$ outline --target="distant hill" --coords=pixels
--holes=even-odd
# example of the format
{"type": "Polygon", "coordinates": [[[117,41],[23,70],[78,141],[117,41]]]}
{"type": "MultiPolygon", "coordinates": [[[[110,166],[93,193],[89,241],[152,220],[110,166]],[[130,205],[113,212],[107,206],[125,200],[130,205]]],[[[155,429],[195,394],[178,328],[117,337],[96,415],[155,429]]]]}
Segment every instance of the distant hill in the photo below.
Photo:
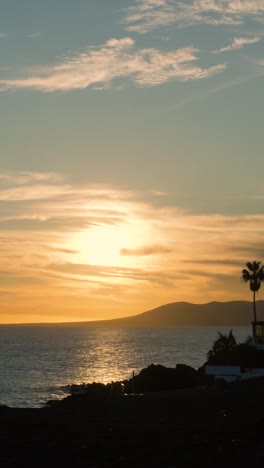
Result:
{"type": "MultiPolygon", "coordinates": [[[[253,309],[252,302],[242,301],[234,301],[230,302],[212,302],[205,304],[193,304],[185,302],[180,302],[170,303],[145,312],[138,315],[118,319],[88,322],[83,323],[88,326],[103,326],[150,327],[185,326],[237,326],[250,325],[253,318],[253,309]]],[[[258,320],[264,320],[264,301],[257,301],[257,316],[258,320]]]]}

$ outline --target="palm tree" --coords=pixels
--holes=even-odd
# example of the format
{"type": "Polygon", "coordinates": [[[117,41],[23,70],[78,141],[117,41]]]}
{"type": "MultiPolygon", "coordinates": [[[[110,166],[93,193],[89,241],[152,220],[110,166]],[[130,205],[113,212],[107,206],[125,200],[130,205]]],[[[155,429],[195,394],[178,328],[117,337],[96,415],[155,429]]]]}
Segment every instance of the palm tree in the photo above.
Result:
{"type": "MultiPolygon", "coordinates": [[[[264,266],[260,264],[262,263],[261,262],[253,261],[252,263],[250,262],[246,263],[246,265],[248,269],[243,269],[242,272],[242,279],[245,283],[249,282],[250,289],[253,293],[253,305],[254,321],[255,323],[257,318],[256,315],[256,303],[255,299],[256,295],[261,286],[261,282],[264,281],[264,266]]],[[[254,328],[254,336],[255,334],[255,326],[254,328]]]]}
{"type": "Polygon", "coordinates": [[[220,354],[223,355],[223,353],[228,353],[236,348],[237,345],[235,337],[233,334],[233,330],[231,329],[228,334],[225,335],[218,331],[218,333],[219,337],[214,341],[212,348],[207,354],[207,358],[209,359],[213,359],[215,357],[220,354]]]}

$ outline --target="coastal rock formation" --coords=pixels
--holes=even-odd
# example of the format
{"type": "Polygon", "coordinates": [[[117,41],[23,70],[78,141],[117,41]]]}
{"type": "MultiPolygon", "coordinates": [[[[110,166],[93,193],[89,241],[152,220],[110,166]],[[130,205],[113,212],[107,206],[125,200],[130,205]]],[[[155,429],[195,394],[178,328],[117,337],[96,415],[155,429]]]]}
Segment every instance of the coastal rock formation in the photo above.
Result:
{"type": "Polygon", "coordinates": [[[197,375],[196,370],[189,366],[183,364],[179,364],[174,368],[167,368],[161,365],[156,365],[152,364],[140,372],[140,373],[129,380],[124,382],[124,389],[125,393],[132,393],[151,392],[176,389],[197,386],[197,375]]]}

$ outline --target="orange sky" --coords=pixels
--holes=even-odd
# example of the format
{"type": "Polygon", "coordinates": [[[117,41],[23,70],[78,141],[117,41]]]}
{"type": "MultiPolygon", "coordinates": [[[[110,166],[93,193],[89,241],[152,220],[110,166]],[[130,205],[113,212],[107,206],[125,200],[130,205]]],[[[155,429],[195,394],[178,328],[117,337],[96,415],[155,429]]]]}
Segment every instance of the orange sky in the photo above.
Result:
{"type": "Polygon", "coordinates": [[[259,260],[262,246],[261,239],[264,226],[264,216],[248,215],[237,216],[194,214],[167,205],[167,193],[131,191],[104,186],[73,185],[61,175],[50,173],[8,173],[5,179],[5,187],[1,195],[2,202],[9,210],[2,222],[0,245],[2,259],[0,323],[73,321],[106,319],[137,314],[165,303],[180,301],[199,303],[240,299],[251,300],[250,290],[240,280],[241,271],[246,261],[259,260]]]}

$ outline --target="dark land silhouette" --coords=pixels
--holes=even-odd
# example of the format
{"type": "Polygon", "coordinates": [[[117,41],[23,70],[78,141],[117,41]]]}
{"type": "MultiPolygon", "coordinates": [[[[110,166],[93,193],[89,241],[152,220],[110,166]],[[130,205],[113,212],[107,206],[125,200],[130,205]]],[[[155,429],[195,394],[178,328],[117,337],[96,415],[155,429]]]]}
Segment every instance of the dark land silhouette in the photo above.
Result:
{"type": "Polygon", "coordinates": [[[223,467],[236,467],[259,468],[263,466],[264,458],[263,444],[264,432],[264,412],[263,408],[264,378],[250,381],[217,386],[208,386],[202,379],[202,373],[181,365],[173,369],[150,365],[139,374],[136,382],[127,382],[127,391],[142,390],[142,393],[125,394],[120,391],[120,384],[92,384],[83,389],[72,388],[72,395],[59,402],[50,402],[47,407],[36,409],[16,409],[0,406],[0,467],[10,468],[27,467],[71,468],[86,467],[109,468],[117,467],[124,468],[223,467]]]}
{"type": "MultiPolygon", "coordinates": [[[[163,327],[186,326],[250,326],[254,318],[252,301],[232,301],[228,302],[213,302],[202,304],[195,304],[187,302],[176,302],[165,304],[139,314],[131,316],[105,320],[87,321],[50,323],[21,323],[15,325],[26,326],[30,325],[45,326],[57,326],[61,325],[68,326],[80,326],[80,325],[92,327],[163,327]]],[[[256,301],[256,307],[258,320],[264,320],[264,300],[256,301]]]]}
{"type": "MultiPolygon", "coordinates": [[[[67,386],[69,396],[61,400],[51,400],[42,408],[35,409],[0,407],[0,466],[6,468],[26,467],[31,468],[76,468],[80,467],[99,468],[129,468],[220,467],[236,467],[261,468],[264,462],[264,411],[263,407],[264,377],[226,384],[222,382],[215,384],[213,376],[206,376],[204,366],[197,370],[183,364],[178,364],[172,368],[152,364],[128,380],[106,384],[98,383],[67,386]]],[[[248,366],[258,364],[264,367],[264,351],[252,350],[249,344],[236,343],[231,330],[228,335],[220,334],[208,354],[210,364],[216,360],[222,365],[227,358],[241,364],[246,357],[248,366]]]]}
{"type": "MultiPolygon", "coordinates": [[[[187,326],[242,326],[250,325],[253,320],[253,313],[252,302],[248,301],[232,301],[230,302],[212,302],[205,304],[194,304],[186,302],[176,302],[167,304],[134,316],[109,320],[91,321],[82,323],[88,326],[116,326],[135,327],[133,326],[148,327],[187,326]]],[[[256,305],[257,309],[258,318],[264,320],[264,301],[258,301],[256,305]]],[[[73,322],[68,325],[74,325],[73,322]]]]}

